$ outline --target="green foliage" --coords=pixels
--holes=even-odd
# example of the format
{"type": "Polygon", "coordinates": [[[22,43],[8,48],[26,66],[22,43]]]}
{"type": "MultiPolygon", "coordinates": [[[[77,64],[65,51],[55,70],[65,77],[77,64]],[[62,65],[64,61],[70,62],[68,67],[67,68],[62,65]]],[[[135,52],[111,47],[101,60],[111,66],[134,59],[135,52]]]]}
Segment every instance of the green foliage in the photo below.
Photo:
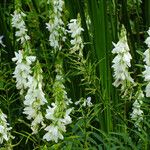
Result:
{"type": "MultiPolygon", "coordinates": [[[[28,0],[15,2],[11,0],[8,2],[4,1],[0,3],[0,35],[4,35],[4,43],[6,47],[0,47],[0,107],[5,114],[7,114],[9,124],[12,128],[11,134],[16,137],[7,143],[0,146],[0,150],[11,149],[19,150],[24,149],[28,150],[32,149],[47,150],[104,150],[115,150],[119,149],[124,150],[148,150],[150,146],[150,123],[149,98],[144,98],[142,108],[144,115],[141,131],[134,127],[134,123],[131,119],[130,115],[132,111],[132,105],[136,98],[135,94],[138,90],[138,86],[144,90],[144,86],[142,77],[142,72],[144,67],[142,63],[143,59],[143,52],[146,47],[144,41],[146,36],[145,32],[150,24],[149,14],[150,2],[146,0],[141,3],[137,0],[122,1],[114,0],[65,0],[65,8],[63,12],[63,19],[67,30],[70,19],[74,19],[80,16],[83,30],[82,37],[84,42],[83,57],[80,61],[77,53],[70,54],[70,36],[66,35],[67,37],[66,42],[62,43],[63,51],[55,51],[49,45],[48,39],[49,35],[45,23],[48,22],[52,6],[47,4],[47,0],[28,0]],[[12,74],[15,67],[11,60],[15,52],[23,48],[21,44],[17,44],[15,36],[15,31],[11,26],[11,15],[16,7],[20,6],[22,11],[26,13],[25,21],[29,34],[31,38],[30,43],[32,51],[38,59],[43,72],[43,87],[49,106],[54,100],[53,90],[61,97],[59,91],[54,90],[53,86],[55,82],[56,72],[57,67],[62,67],[63,77],[63,81],[69,98],[71,98],[73,103],[71,105],[74,109],[71,115],[72,119],[72,123],[67,126],[67,131],[64,135],[64,139],[57,143],[53,142],[47,142],[42,139],[44,133],[41,129],[37,135],[31,135],[30,121],[26,119],[26,116],[22,114],[24,106],[23,103],[24,98],[19,93],[15,86],[15,81],[12,74]],[[114,88],[112,84],[113,81],[112,76],[111,62],[113,57],[111,53],[112,47],[112,41],[117,42],[119,37],[118,37],[123,23],[127,31],[128,42],[131,50],[131,54],[133,58],[131,72],[133,72],[133,77],[137,83],[137,87],[130,87],[128,91],[128,97],[121,98],[120,90],[114,88]],[[90,107],[82,105],[90,95],[93,105],[90,107]],[[80,105],[74,105],[78,100],[82,100],[80,105]]],[[[43,114],[45,113],[43,108],[43,114]]]]}

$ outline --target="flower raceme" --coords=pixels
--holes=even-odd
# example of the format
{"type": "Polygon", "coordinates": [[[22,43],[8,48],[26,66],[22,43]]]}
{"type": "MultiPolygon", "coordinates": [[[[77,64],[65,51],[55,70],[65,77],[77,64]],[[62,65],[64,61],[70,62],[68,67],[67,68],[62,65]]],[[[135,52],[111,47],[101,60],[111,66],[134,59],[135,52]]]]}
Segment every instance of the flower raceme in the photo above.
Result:
{"type": "MultiPolygon", "coordinates": [[[[47,110],[46,109],[46,113],[45,117],[53,122],[48,126],[44,130],[48,132],[43,136],[43,139],[46,139],[48,141],[55,141],[57,144],[58,140],[58,139],[62,139],[64,138],[62,133],[65,132],[66,132],[66,125],[70,124],[72,121],[70,116],[68,115],[70,114],[72,110],[71,108],[67,109],[64,115],[63,116],[63,112],[58,112],[59,109],[57,105],[58,104],[52,103],[52,107],[49,106],[47,110]],[[64,117],[57,117],[61,115],[64,117]]],[[[59,107],[61,107],[60,105],[59,107]]]]}
{"type": "Polygon", "coordinates": [[[50,15],[50,19],[48,23],[46,23],[46,27],[50,33],[49,40],[51,48],[52,47],[56,50],[61,50],[62,47],[60,43],[61,43],[61,39],[63,41],[65,41],[65,36],[66,32],[64,26],[64,24],[62,18],[62,14],[64,2],[63,0],[50,0],[52,1],[47,3],[51,3],[53,7],[51,10],[50,15]]]}
{"type": "Polygon", "coordinates": [[[80,105],[84,107],[88,107],[86,106],[90,107],[93,106],[93,105],[91,101],[91,97],[87,97],[87,99],[81,98],[80,99],[80,100],[75,102],[75,105],[80,105]]]}
{"type": "Polygon", "coordinates": [[[144,97],[144,95],[142,91],[140,90],[138,93],[138,97],[137,98],[133,104],[133,109],[132,107],[133,111],[131,114],[131,119],[135,122],[134,125],[137,129],[138,127],[138,130],[140,130],[142,119],[143,121],[143,110],[141,110],[141,106],[143,102],[142,100],[144,97]]]}
{"type": "Polygon", "coordinates": [[[82,51],[84,46],[83,43],[81,36],[82,31],[83,31],[85,30],[81,27],[80,23],[79,18],[78,16],[78,19],[71,19],[69,24],[68,25],[68,29],[70,30],[66,31],[71,34],[71,38],[72,38],[71,42],[72,48],[69,50],[71,50],[70,52],[72,53],[79,52],[79,57],[83,58],[81,57],[83,57],[83,53],[82,51]]]}
{"type": "Polygon", "coordinates": [[[131,62],[132,57],[129,52],[130,51],[129,47],[127,43],[126,34],[125,30],[122,30],[121,37],[118,43],[117,44],[113,43],[114,47],[115,47],[112,51],[113,54],[117,54],[116,55],[112,62],[113,62],[112,68],[114,69],[114,75],[113,75],[115,79],[115,82],[112,84],[116,87],[120,86],[119,85],[123,86],[120,88],[124,91],[128,84],[134,83],[134,80],[132,79],[128,70],[131,65],[130,60],[131,62]]]}
{"type": "Polygon", "coordinates": [[[37,133],[39,128],[40,123],[41,124],[43,128],[45,126],[44,121],[44,119],[41,110],[41,106],[47,103],[47,101],[45,97],[45,95],[42,89],[42,78],[43,80],[42,74],[42,70],[39,65],[39,62],[37,62],[37,64],[35,66],[34,74],[30,79],[29,83],[29,87],[27,91],[27,93],[25,97],[24,105],[25,105],[24,111],[23,113],[27,115],[27,119],[32,120],[33,120],[31,124],[31,128],[33,132],[33,133],[37,133]]]}
{"type": "MultiPolygon", "coordinates": [[[[63,133],[66,132],[66,125],[71,123],[72,121],[70,116],[69,116],[72,110],[72,108],[68,108],[70,103],[72,103],[70,99],[68,99],[64,84],[63,85],[63,80],[62,65],[61,58],[57,57],[56,66],[56,70],[55,70],[57,74],[56,75],[55,81],[53,87],[53,96],[54,102],[53,102],[50,104],[52,105],[47,107],[45,118],[51,123],[45,127],[46,134],[42,138],[48,141],[53,141],[57,143],[59,139],[63,139],[64,138],[63,133]],[[58,63],[61,62],[60,64],[58,63]]],[[[64,23],[62,19],[62,14],[64,2],[64,0],[49,0],[47,4],[51,4],[52,8],[50,12],[50,19],[48,23],[46,23],[46,27],[50,33],[49,39],[50,45],[53,49],[55,53],[58,51],[58,55],[59,57],[59,53],[62,49],[62,42],[65,41],[66,37],[66,31],[64,27],[64,23]]]]}
{"type": "Polygon", "coordinates": [[[148,36],[146,40],[145,41],[146,45],[147,43],[148,48],[144,53],[144,60],[142,61],[144,61],[146,65],[144,65],[145,67],[145,71],[143,71],[143,76],[145,81],[147,81],[147,84],[145,89],[146,97],[150,97],[150,27],[149,30],[147,32],[149,36],[149,38],[148,36]]]}
{"type": "Polygon", "coordinates": [[[28,40],[31,38],[27,35],[26,31],[27,33],[27,31],[24,20],[22,19],[27,15],[25,14],[19,10],[15,10],[13,15],[12,16],[12,27],[15,27],[17,30],[15,34],[16,38],[17,36],[17,41],[21,41],[21,44],[23,44],[28,40]]]}
{"type": "Polygon", "coordinates": [[[13,71],[14,76],[13,76],[16,80],[16,88],[20,90],[20,94],[22,95],[25,89],[29,88],[30,86],[29,82],[30,80],[32,71],[31,68],[32,63],[35,62],[36,58],[35,56],[25,56],[23,51],[19,50],[17,54],[17,52],[15,52],[15,56],[16,57],[12,58],[12,61],[16,62],[16,67],[14,73],[13,71]]]}
{"type": "MultiPolygon", "coordinates": [[[[36,57],[34,56],[28,56],[26,50],[19,50],[17,54],[17,52],[15,52],[15,56],[16,57],[12,58],[12,61],[16,62],[16,67],[14,73],[13,71],[14,76],[12,77],[16,78],[16,83],[17,81],[16,88],[20,90],[20,94],[23,94],[23,91],[29,86],[28,83],[31,76],[32,71],[31,70],[31,66],[34,61],[35,63],[36,57]]],[[[17,30],[15,34],[16,38],[17,36],[17,41],[21,41],[21,45],[22,43],[24,48],[24,44],[31,38],[26,33],[27,31],[24,20],[23,19],[26,15],[18,9],[19,10],[15,10],[13,15],[12,16],[12,27],[16,28],[17,30]]]]}
{"type": "Polygon", "coordinates": [[[13,128],[7,126],[10,124],[8,124],[6,118],[7,120],[7,116],[3,113],[1,109],[0,110],[0,144],[1,144],[5,141],[3,140],[8,141],[10,140],[8,139],[14,138],[10,133],[9,131],[13,128]]]}
{"type": "MultiPolygon", "coordinates": [[[[51,124],[46,127],[44,130],[48,132],[43,136],[43,140],[44,139],[48,141],[55,141],[57,144],[58,140],[58,139],[62,139],[64,138],[63,133],[66,132],[66,125],[70,124],[72,121],[71,117],[69,116],[72,110],[72,108],[68,108],[69,104],[72,103],[70,99],[68,99],[67,94],[66,90],[65,92],[65,87],[63,84],[63,79],[61,74],[58,74],[56,76],[55,82],[53,86],[53,96],[55,100],[55,102],[51,104],[51,108],[49,105],[46,111],[46,113],[45,117],[52,122],[51,123],[51,124]]],[[[61,72],[58,68],[57,70],[57,74],[58,72],[60,73],[61,72]]]]}
{"type": "Polygon", "coordinates": [[[149,49],[150,47],[150,27],[149,30],[147,32],[149,36],[148,38],[147,36],[147,40],[146,38],[145,42],[147,45],[149,49]]]}
{"type": "Polygon", "coordinates": [[[22,95],[25,94],[24,106],[25,105],[24,111],[23,113],[27,115],[27,119],[31,120],[32,118],[33,120],[31,124],[31,128],[33,131],[33,133],[37,133],[38,128],[39,124],[42,124],[42,126],[44,125],[43,121],[43,117],[40,108],[41,110],[41,106],[48,102],[47,101],[45,97],[45,95],[42,89],[42,79],[43,79],[42,75],[42,71],[40,67],[39,66],[38,62],[37,62],[34,70],[32,72],[31,67],[32,63],[35,62],[36,58],[35,56],[24,56],[24,52],[22,51],[17,52],[19,53],[15,52],[16,58],[15,56],[12,60],[16,62],[16,66],[17,65],[13,74],[15,75],[12,77],[16,78],[16,86],[18,90],[19,88],[21,96],[22,95]],[[24,92],[24,91],[28,91],[25,93],[24,92]],[[33,74],[35,75],[32,75],[33,74]]]}
{"type": "Polygon", "coordinates": [[[23,17],[27,16],[23,13],[23,12],[15,10],[14,15],[12,15],[12,26],[16,28],[17,29],[16,33],[17,41],[21,41],[21,43],[23,48],[22,52],[20,49],[17,54],[17,52],[15,52],[15,57],[11,59],[16,63],[16,67],[14,73],[14,78],[16,78],[16,88],[20,90],[20,94],[24,96],[25,99],[23,103],[24,103],[25,107],[23,113],[27,115],[27,119],[32,120],[31,124],[31,128],[33,132],[33,133],[37,133],[40,125],[44,126],[44,119],[41,110],[41,106],[48,102],[47,101],[45,97],[45,95],[42,89],[42,78],[43,80],[42,74],[42,70],[38,61],[35,56],[30,55],[30,45],[28,40],[31,38],[27,35],[27,31],[23,17]],[[32,68],[34,62],[36,62],[34,67],[32,68]]]}

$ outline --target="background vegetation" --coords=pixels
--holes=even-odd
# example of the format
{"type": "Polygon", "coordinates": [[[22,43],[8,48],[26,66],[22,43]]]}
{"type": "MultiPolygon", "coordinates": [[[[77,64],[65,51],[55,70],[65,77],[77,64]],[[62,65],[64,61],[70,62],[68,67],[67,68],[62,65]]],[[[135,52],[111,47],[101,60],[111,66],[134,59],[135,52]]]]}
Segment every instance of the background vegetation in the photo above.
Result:
{"type": "MultiPolygon", "coordinates": [[[[144,98],[142,108],[144,112],[144,118],[142,123],[142,127],[140,131],[134,127],[134,123],[130,117],[132,110],[132,105],[135,100],[135,91],[132,95],[132,98],[121,98],[120,89],[113,88],[113,71],[111,67],[113,58],[112,51],[113,48],[112,41],[116,43],[118,42],[122,24],[126,27],[128,42],[132,58],[132,69],[131,67],[132,76],[139,85],[143,85],[143,79],[141,73],[143,70],[143,53],[146,48],[144,41],[147,36],[146,32],[150,25],[150,0],[144,0],[120,0],[65,0],[65,7],[63,13],[63,19],[66,25],[72,19],[77,18],[80,14],[81,20],[81,25],[84,30],[82,36],[84,43],[83,55],[84,59],[84,63],[79,61],[76,55],[72,55],[68,54],[69,44],[70,37],[67,37],[67,41],[64,46],[64,50],[59,54],[62,61],[64,74],[64,82],[68,96],[74,103],[81,98],[85,99],[90,96],[93,104],[91,107],[79,107],[72,104],[74,110],[71,115],[72,119],[72,123],[67,126],[67,131],[64,135],[64,140],[60,140],[58,143],[52,142],[47,142],[42,139],[42,133],[35,135],[31,135],[30,122],[22,112],[24,107],[22,99],[16,87],[14,78],[12,76],[15,66],[11,59],[14,57],[14,52],[19,50],[22,47],[16,43],[15,31],[11,25],[12,15],[16,6],[14,0],[1,0],[0,5],[0,35],[4,35],[3,43],[7,46],[4,48],[0,47],[0,107],[5,114],[7,114],[8,120],[12,128],[11,132],[14,137],[11,142],[11,148],[18,150],[23,149],[27,150],[36,149],[47,150],[51,149],[74,150],[78,150],[82,149],[89,150],[116,149],[127,150],[133,149],[142,150],[148,150],[150,147],[150,119],[149,98],[144,98]]],[[[45,23],[49,21],[49,8],[46,0],[20,0],[21,6],[21,10],[26,13],[26,25],[28,30],[28,34],[31,38],[31,47],[36,55],[41,65],[43,72],[44,91],[48,94],[46,96],[50,104],[52,102],[51,98],[52,94],[52,88],[56,74],[55,69],[56,56],[51,53],[52,49],[49,45],[48,39],[49,35],[45,23]]],[[[8,149],[7,145],[0,145],[4,149],[8,149]]]]}

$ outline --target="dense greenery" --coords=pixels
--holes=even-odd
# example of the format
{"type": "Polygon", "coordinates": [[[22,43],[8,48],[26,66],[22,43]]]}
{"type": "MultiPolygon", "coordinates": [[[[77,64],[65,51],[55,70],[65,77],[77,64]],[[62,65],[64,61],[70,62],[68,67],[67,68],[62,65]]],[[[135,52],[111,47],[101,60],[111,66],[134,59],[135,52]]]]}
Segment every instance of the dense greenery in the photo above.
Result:
{"type": "MultiPolygon", "coordinates": [[[[12,128],[9,131],[14,138],[0,142],[0,150],[6,150],[11,149],[18,150],[22,149],[27,150],[35,149],[46,150],[56,149],[67,150],[115,150],[119,149],[124,150],[148,150],[150,147],[150,98],[145,94],[145,88],[147,84],[144,80],[143,74],[145,62],[144,61],[144,53],[148,46],[144,42],[148,36],[147,31],[150,25],[150,0],[64,0],[63,10],[55,14],[55,10],[54,1],[60,2],[63,0],[2,0],[0,3],[0,35],[5,36],[2,40],[4,45],[0,44],[0,110],[7,115],[7,121],[12,128]],[[27,63],[25,59],[31,56],[36,56],[36,60],[31,60],[31,71],[37,83],[37,89],[40,83],[45,94],[45,102],[37,108],[47,120],[43,120],[45,124],[52,124],[54,119],[47,115],[47,106],[55,107],[54,103],[58,105],[57,117],[64,118],[66,110],[72,119],[69,118],[62,128],[66,125],[66,129],[59,129],[64,138],[61,138],[48,141],[42,137],[45,135],[45,127],[41,127],[37,128],[31,125],[32,120],[26,117],[28,112],[24,108],[29,106],[24,100],[27,92],[30,87],[23,89],[23,94],[19,94],[21,89],[16,88],[16,78],[13,77],[16,64],[12,60],[15,56],[14,52],[21,50],[24,63],[27,63]],[[116,87],[113,86],[114,80],[113,75],[112,62],[115,56],[112,52],[113,46],[112,42],[116,43],[120,40],[123,26],[126,33],[127,40],[132,58],[129,70],[135,83],[134,85],[128,85],[123,92],[120,86],[116,87]],[[22,17],[25,23],[26,31],[30,38],[21,42],[16,35],[18,28],[12,25],[12,20],[15,9],[27,15],[22,17]],[[133,105],[136,100],[140,91],[144,91],[144,97],[142,98],[141,109],[143,111],[142,120],[139,126],[135,126],[136,120],[131,119],[131,114],[133,110],[133,105]],[[80,31],[75,31],[79,33],[74,37],[71,31],[71,19],[78,19],[74,22],[80,31]],[[54,30],[51,29],[56,16],[60,17],[64,23],[54,27],[54,30]],[[49,38],[52,35],[57,36],[58,46],[55,47],[49,38]],[[73,37],[78,41],[78,48],[74,47],[73,41],[73,37]],[[36,134],[32,133],[34,127],[39,131],[36,134]],[[46,23],[50,24],[49,28],[46,23]]],[[[2,131],[1,120],[0,121],[0,139],[2,131]]]]}

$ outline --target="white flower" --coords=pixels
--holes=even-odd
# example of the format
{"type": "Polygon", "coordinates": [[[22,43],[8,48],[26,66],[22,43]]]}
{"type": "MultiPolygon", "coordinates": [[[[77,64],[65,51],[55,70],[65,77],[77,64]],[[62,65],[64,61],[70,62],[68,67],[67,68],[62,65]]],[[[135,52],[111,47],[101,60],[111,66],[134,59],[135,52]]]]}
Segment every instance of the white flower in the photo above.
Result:
{"type": "Polygon", "coordinates": [[[86,99],[87,105],[88,106],[90,106],[88,107],[92,106],[91,97],[89,97],[86,99]]]}
{"type": "Polygon", "coordinates": [[[30,38],[27,34],[27,30],[23,19],[26,15],[22,12],[18,10],[15,10],[13,15],[12,16],[12,26],[16,28],[17,30],[15,34],[16,38],[17,36],[17,41],[21,41],[21,44],[23,44],[23,48],[25,48],[25,52],[21,51],[17,52],[15,52],[15,56],[12,60],[16,62],[16,66],[13,77],[16,78],[16,88],[20,90],[20,94],[23,95],[24,93],[25,97],[24,103],[25,107],[23,113],[27,115],[27,119],[32,120],[31,124],[31,128],[33,132],[33,134],[37,133],[40,125],[44,126],[43,120],[44,122],[43,116],[41,110],[41,106],[48,102],[47,101],[45,97],[45,95],[42,89],[42,78],[43,80],[42,74],[42,70],[40,66],[38,60],[37,62],[35,56],[31,56],[29,55],[30,51],[25,47],[24,43],[26,43],[30,38]],[[36,61],[36,63],[33,69],[31,68],[33,64],[36,61]]]}
{"type": "Polygon", "coordinates": [[[81,103],[81,99],[77,101],[76,100],[75,105],[79,105],[81,103]]]}
{"type": "Polygon", "coordinates": [[[10,124],[8,124],[6,118],[7,120],[7,117],[1,110],[0,108],[0,144],[1,144],[5,141],[3,140],[7,141],[11,138],[15,138],[12,136],[11,135],[9,131],[13,128],[7,126],[10,124]]]}
{"type": "Polygon", "coordinates": [[[30,39],[31,38],[27,35],[26,31],[27,33],[27,31],[24,20],[23,19],[26,15],[22,12],[20,10],[20,12],[16,10],[15,10],[13,15],[12,16],[12,27],[15,27],[17,30],[15,34],[16,38],[17,36],[17,41],[21,41],[21,44],[25,43],[26,41],[30,39]]]}
{"type": "Polygon", "coordinates": [[[145,68],[145,70],[143,72],[144,81],[147,81],[147,85],[145,90],[146,94],[146,97],[150,97],[150,91],[149,93],[150,87],[150,27],[149,30],[147,32],[149,36],[145,41],[146,45],[147,43],[148,48],[144,53],[144,57],[145,57],[143,61],[146,63],[145,68]]]}
{"type": "Polygon", "coordinates": [[[16,62],[16,64],[22,63],[23,57],[23,53],[22,55],[23,51],[19,50],[17,54],[17,52],[15,52],[15,56],[16,57],[12,58],[12,61],[16,62]]]}
{"type": "Polygon", "coordinates": [[[58,126],[50,125],[46,127],[45,130],[48,131],[43,137],[43,139],[47,140],[48,141],[55,141],[57,144],[58,140],[59,139],[63,139],[64,138],[61,132],[59,131],[58,126]]]}
{"type": "Polygon", "coordinates": [[[150,66],[150,49],[148,49],[143,53],[145,58],[144,59],[143,61],[149,66],[150,66]]]}
{"type": "Polygon", "coordinates": [[[27,87],[28,79],[28,77],[30,74],[31,73],[30,66],[26,66],[28,65],[21,63],[23,64],[18,64],[16,67],[14,73],[13,71],[14,76],[12,77],[16,78],[16,83],[17,81],[16,85],[17,89],[21,89],[19,90],[24,89],[28,88],[27,87]]]}
{"type": "MultiPolygon", "coordinates": [[[[43,116],[41,112],[41,109],[42,105],[46,104],[47,102],[45,95],[42,89],[42,78],[43,80],[42,73],[42,69],[40,67],[38,62],[37,62],[35,67],[34,68],[34,74],[28,78],[27,87],[27,91],[24,102],[25,108],[23,113],[27,115],[27,119],[32,120],[31,127],[33,134],[37,133],[40,125],[44,126],[44,122],[43,116]]],[[[27,63],[30,64],[35,60],[35,58],[31,56],[25,59],[29,62],[27,63]]]]}
{"type": "Polygon", "coordinates": [[[46,113],[45,117],[49,120],[51,120],[51,124],[44,129],[48,132],[43,136],[43,140],[44,139],[48,141],[55,141],[57,144],[58,140],[59,139],[63,139],[64,137],[63,138],[63,133],[66,132],[66,125],[70,124],[71,122],[72,124],[72,118],[71,120],[70,114],[72,110],[72,108],[67,109],[65,113],[60,111],[62,109],[58,108],[63,106],[59,106],[59,107],[54,103],[52,103],[52,107],[48,107],[47,111],[46,109],[46,113]]]}
{"type": "Polygon", "coordinates": [[[4,36],[2,36],[4,35],[0,36],[0,46],[1,44],[4,48],[6,46],[4,45],[2,40],[4,36]]]}
{"type": "Polygon", "coordinates": [[[74,46],[70,49],[71,51],[69,52],[74,53],[77,51],[79,51],[79,56],[82,57],[83,57],[82,51],[84,46],[83,43],[81,36],[82,31],[84,31],[84,30],[81,26],[78,19],[71,19],[69,24],[68,25],[68,29],[70,30],[66,31],[71,34],[72,40],[70,41],[72,46],[74,46]]]}
{"type": "Polygon", "coordinates": [[[32,77],[30,80],[30,86],[28,86],[28,90],[26,95],[25,98],[24,104],[25,106],[24,111],[23,113],[27,115],[27,119],[31,120],[32,118],[33,120],[31,124],[31,128],[33,131],[33,133],[37,133],[39,125],[39,124],[43,125],[44,124],[43,121],[44,121],[43,118],[41,111],[41,106],[45,104],[46,102],[47,104],[47,101],[45,97],[45,95],[43,91],[41,86],[42,86],[41,80],[37,80],[40,79],[41,79],[40,75],[36,76],[37,78],[32,77]]]}
{"type": "MultiPolygon", "coordinates": [[[[23,113],[27,115],[27,119],[31,120],[32,118],[31,128],[33,131],[33,133],[37,133],[39,125],[40,124],[44,125],[43,121],[43,117],[40,111],[42,105],[43,105],[48,102],[47,101],[45,97],[45,95],[42,89],[42,78],[43,80],[42,74],[41,76],[42,71],[38,65],[34,67],[34,76],[32,76],[32,72],[31,67],[32,63],[35,62],[36,58],[35,56],[28,56],[24,55],[23,51],[21,51],[17,52],[19,53],[15,52],[15,56],[12,60],[17,63],[15,64],[17,65],[14,72],[13,71],[14,76],[12,77],[16,78],[16,85],[17,89],[21,90],[20,92],[21,96],[26,88],[27,92],[25,96],[24,104],[25,106],[24,111],[23,113]],[[37,67],[37,71],[36,69],[37,67]]],[[[38,64],[37,62],[36,64],[38,64]]]]}
{"type": "Polygon", "coordinates": [[[66,102],[66,106],[67,104],[68,106],[73,103],[71,99],[67,97],[67,91],[66,93],[66,99],[68,99],[64,102],[66,102]]]}
{"type": "Polygon", "coordinates": [[[28,115],[27,118],[28,119],[30,120],[31,119],[36,117],[37,113],[35,109],[35,108],[32,107],[32,106],[28,106],[24,108],[24,112],[23,113],[28,115]]]}
{"type": "Polygon", "coordinates": [[[23,51],[19,50],[17,54],[17,52],[15,52],[15,57],[11,59],[13,60],[12,61],[16,62],[16,67],[14,73],[13,71],[14,76],[13,76],[16,80],[16,88],[22,91],[21,92],[20,94],[22,95],[23,94],[23,90],[28,88],[30,86],[29,83],[31,76],[32,71],[31,70],[31,66],[30,66],[36,59],[36,57],[34,56],[26,56],[26,60],[22,58],[24,58],[23,54],[24,55],[23,51]]]}
{"type": "Polygon", "coordinates": [[[149,49],[150,47],[150,27],[149,30],[147,32],[149,36],[148,38],[147,36],[147,40],[146,38],[145,42],[148,46],[149,49]]]}
{"type": "Polygon", "coordinates": [[[35,62],[36,58],[36,56],[27,56],[26,59],[27,64],[30,65],[34,62],[35,62]]]}
{"type": "MultiPolygon", "coordinates": [[[[133,85],[134,81],[131,77],[129,72],[128,70],[130,66],[131,68],[131,64],[130,62],[132,58],[129,52],[130,50],[129,51],[129,46],[128,46],[126,37],[125,33],[122,33],[123,37],[121,38],[120,39],[118,43],[117,44],[113,43],[114,47],[115,46],[112,51],[113,54],[117,54],[113,60],[112,62],[113,62],[112,68],[114,69],[114,73],[113,78],[114,76],[115,80],[113,84],[116,88],[117,87],[120,85],[123,86],[120,88],[124,91],[127,86],[128,83],[132,83],[133,85]]],[[[123,30],[122,32],[124,32],[123,30]]]]}
{"type": "Polygon", "coordinates": [[[63,77],[61,67],[63,66],[57,64],[56,69],[57,74],[55,78],[55,81],[53,85],[53,93],[52,97],[53,97],[55,102],[51,103],[51,106],[48,106],[48,108],[46,110],[45,118],[50,121],[50,124],[44,129],[48,132],[43,136],[43,140],[44,139],[48,141],[53,141],[57,143],[59,139],[63,139],[63,133],[66,132],[66,125],[70,124],[72,121],[70,114],[72,110],[72,108],[70,108],[68,109],[70,103],[72,103],[71,99],[68,99],[67,94],[66,90],[65,92],[65,87],[63,83],[63,77]]]}
{"type": "Polygon", "coordinates": [[[69,24],[68,25],[69,31],[67,32],[71,33],[71,37],[74,38],[79,35],[80,35],[82,31],[84,31],[83,27],[82,29],[81,27],[77,20],[78,19],[71,19],[69,24]]]}
{"type": "Polygon", "coordinates": [[[81,98],[80,97],[79,101],[77,101],[76,100],[75,105],[77,105],[81,104],[81,108],[82,106],[85,107],[87,106],[90,107],[93,105],[91,101],[91,97],[87,97],[87,99],[81,98]]]}
{"type": "Polygon", "coordinates": [[[82,104],[84,107],[87,106],[89,107],[92,106],[91,99],[91,97],[87,97],[89,98],[85,99],[83,104],[82,104]]]}
{"type": "Polygon", "coordinates": [[[146,96],[146,97],[150,97],[150,81],[146,86],[145,90],[146,96]]]}
{"type": "Polygon", "coordinates": [[[137,98],[133,104],[133,109],[132,107],[133,110],[131,114],[129,115],[131,115],[131,119],[136,122],[134,122],[135,127],[136,127],[140,130],[139,126],[140,128],[140,124],[143,119],[143,110],[141,110],[141,106],[143,102],[142,100],[144,97],[144,95],[142,91],[140,90],[138,93],[138,97],[137,98]]]}
{"type": "Polygon", "coordinates": [[[41,124],[43,125],[44,123],[43,124],[44,119],[42,113],[40,111],[35,115],[34,119],[31,124],[31,128],[33,132],[33,134],[37,133],[38,131],[38,127],[39,129],[38,125],[41,124]]]}
{"type": "MultiPolygon", "coordinates": [[[[63,138],[63,133],[66,132],[66,127],[64,127],[72,122],[72,120],[70,116],[69,116],[72,110],[72,108],[67,109],[65,114],[63,118],[58,118],[60,117],[56,114],[59,109],[55,103],[52,103],[53,107],[48,107],[47,111],[46,109],[46,113],[45,117],[53,122],[48,126],[44,130],[48,132],[43,136],[43,140],[44,139],[48,141],[55,141],[57,144],[58,140],[59,139],[63,139],[64,137],[63,138]]],[[[59,114],[61,114],[64,112],[59,112],[59,114]]]]}
{"type": "Polygon", "coordinates": [[[32,120],[31,127],[32,131],[33,129],[33,134],[37,133],[38,132],[39,124],[44,125],[43,120],[44,122],[43,117],[41,111],[41,106],[48,102],[47,101],[45,97],[45,95],[42,89],[42,78],[43,80],[42,74],[42,70],[38,64],[40,64],[37,62],[35,67],[34,68],[34,73],[32,77],[32,73],[31,66],[34,61],[35,63],[36,57],[34,56],[27,56],[21,51],[17,52],[19,53],[15,52],[15,56],[12,60],[17,63],[15,64],[17,65],[13,74],[15,75],[12,77],[16,78],[16,88],[20,90],[20,94],[22,95],[25,89],[27,91],[24,102],[25,107],[23,113],[27,115],[27,119],[32,120]]]}
{"type": "Polygon", "coordinates": [[[113,54],[117,54],[122,53],[129,52],[130,50],[126,40],[126,38],[123,38],[119,40],[117,44],[116,45],[113,41],[112,44],[114,45],[114,49],[112,51],[113,54]]]}
{"type": "Polygon", "coordinates": [[[49,105],[47,110],[46,108],[46,113],[45,117],[50,120],[56,120],[56,116],[55,118],[54,114],[57,108],[57,105],[54,103],[50,104],[53,106],[51,108],[49,105]]]}
{"type": "Polygon", "coordinates": [[[145,71],[143,71],[144,80],[146,81],[150,81],[150,66],[145,65],[145,71]]]}
{"type": "Polygon", "coordinates": [[[65,124],[63,125],[67,125],[72,123],[72,120],[70,116],[69,116],[71,112],[71,111],[74,109],[70,108],[68,109],[67,109],[63,119],[60,119],[61,122],[65,124]]]}
{"type": "Polygon", "coordinates": [[[53,7],[51,10],[52,10],[50,17],[50,19],[49,23],[46,23],[46,27],[50,33],[49,40],[51,48],[52,46],[56,51],[56,49],[61,50],[62,46],[61,45],[61,41],[64,41],[66,39],[65,36],[66,32],[64,26],[64,24],[62,20],[62,10],[64,3],[64,1],[62,0],[52,0],[51,3],[53,7]]]}

